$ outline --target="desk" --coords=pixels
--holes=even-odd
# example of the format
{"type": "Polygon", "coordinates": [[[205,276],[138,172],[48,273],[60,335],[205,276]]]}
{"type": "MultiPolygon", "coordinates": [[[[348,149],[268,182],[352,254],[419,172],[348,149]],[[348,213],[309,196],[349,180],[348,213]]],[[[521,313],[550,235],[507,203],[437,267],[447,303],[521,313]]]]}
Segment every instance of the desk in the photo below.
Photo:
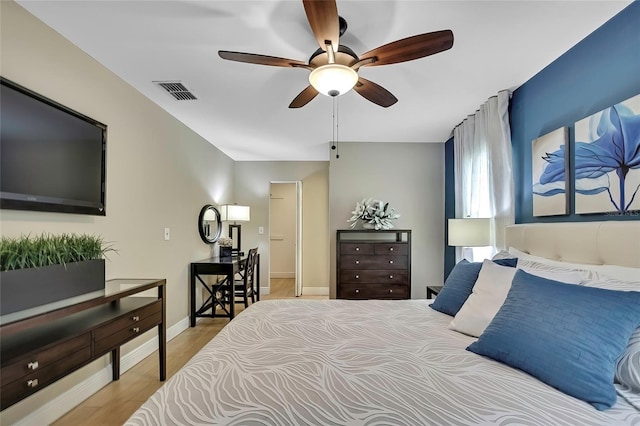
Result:
{"type": "MultiPolygon", "coordinates": [[[[235,315],[235,309],[233,285],[235,274],[240,271],[246,260],[246,255],[241,256],[225,257],[214,257],[190,263],[190,326],[195,327],[197,317],[203,317],[216,318],[220,317],[233,319],[235,315]],[[198,309],[196,305],[196,293],[198,281],[208,293],[208,297],[198,309]],[[225,277],[224,279],[208,285],[201,277],[205,275],[220,275],[225,277]],[[220,308],[224,313],[216,313],[216,308],[220,308]],[[210,309],[211,313],[205,313],[210,309]]],[[[260,256],[258,253],[256,261],[256,295],[258,302],[260,299],[260,256]]]]}

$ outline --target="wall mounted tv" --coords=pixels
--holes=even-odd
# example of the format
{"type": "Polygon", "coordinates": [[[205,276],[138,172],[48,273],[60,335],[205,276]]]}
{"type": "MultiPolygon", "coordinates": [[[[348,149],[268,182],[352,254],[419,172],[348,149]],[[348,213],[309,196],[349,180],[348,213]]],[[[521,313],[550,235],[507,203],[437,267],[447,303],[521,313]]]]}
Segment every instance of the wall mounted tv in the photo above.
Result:
{"type": "Polygon", "coordinates": [[[107,126],[0,76],[0,208],[5,209],[76,213],[105,216],[106,187],[106,136],[107,126]]]}

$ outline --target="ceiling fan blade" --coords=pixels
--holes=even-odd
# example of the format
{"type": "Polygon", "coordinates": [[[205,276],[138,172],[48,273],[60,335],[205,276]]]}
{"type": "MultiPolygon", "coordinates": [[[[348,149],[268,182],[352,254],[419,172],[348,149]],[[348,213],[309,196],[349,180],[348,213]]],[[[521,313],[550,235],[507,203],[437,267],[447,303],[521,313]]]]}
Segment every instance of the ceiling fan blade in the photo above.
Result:
{"type": "Polygon", "coordinates": [[[354,87],[355,91],[368,100],[378,105],[386,108],[396,103],[398,99],[386,89],[379,85],[361,77],[359,77],[358,81],[354,87]]]}
{"type": "Polygon", "coordinates": [[[410,37],[395,41],[382,46],[360,55],[362,66],[376,66],[397,63],[414,60],[444,51],[450,49],[453,45],[453,34],[451,30],[442,30],[444,31],[431,32],[410,37]],[[369,58],[375,57],[377,60],[370,62],[364,62],[369,58]]]}
{"type": "Polygon", "coordinates": [[[309,67],[307,63],[301,61],[283,58],[269,56],[249,53],[226,51],[221,50],[217,52],[221,58],[234,61],[255,64],[284,67],[302,67],[307,68],[309,67]]]}
{"type": "Polygon", "coordinates": [[[316,97],[319,93],[313,86],[309,85],[299,94],[294,99],[289,106],[289,108],[299,108],[305,105],[316,97]]]}
{"type": "Polygon", "coordinates": [[[335,0],[303,0],[304,9],[312,31],[321,49],[326,51],[326,41],[330,42],[335,53],[339,45],[339,20],[337,6],[335,0]]]}

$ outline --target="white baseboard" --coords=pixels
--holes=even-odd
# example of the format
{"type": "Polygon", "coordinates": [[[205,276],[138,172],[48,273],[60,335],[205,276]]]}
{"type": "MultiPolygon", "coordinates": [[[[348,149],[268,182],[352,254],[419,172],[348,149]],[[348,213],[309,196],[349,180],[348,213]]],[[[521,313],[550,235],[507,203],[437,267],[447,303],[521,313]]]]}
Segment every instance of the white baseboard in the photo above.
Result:
{"type": "Polygon", "coordinates": [[[329,287],[303,287],[302,292],[303,295],[312,296],[328,296],[329,294],[329,287]]]}
{"type": "MultiPolygon", "coordinates": [[[[112,373],[111,364],[59,396],[36,409],[27,416],[14,424],[18,426],[26,426],[50,424],[70,411],[112,381],[112,373]]],[[[158,339],[157,335],[121,357],[120,369],[121,375],[158,349],[158,339]]],[[[190,319],[187,317],[167,329],[167,341],[169,341],[188,328],[190,319]]]]}
{"type": "Polygon", "coordinates": [[[260,287],[260,294],[262,295],[266,295],[270,294],[270,287],[260,287]]]}
{"type": "Polygon", "coordinates": [[[270,274],[270,278],[274,279],[278,278],[291,279],[295,278],[295,272],[271,272],[270,274]]]}

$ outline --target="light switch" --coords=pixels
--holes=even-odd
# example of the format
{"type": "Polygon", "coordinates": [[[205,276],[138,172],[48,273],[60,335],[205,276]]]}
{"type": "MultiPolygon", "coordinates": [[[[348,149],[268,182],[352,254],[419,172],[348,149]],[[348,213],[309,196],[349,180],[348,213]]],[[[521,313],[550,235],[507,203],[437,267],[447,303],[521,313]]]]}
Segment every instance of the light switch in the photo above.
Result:
{"type": "Polygon", "coordinates": [[[258,229],[258,231],[260,235],[264,234],[264,227],[262,226],[261,225],[258,229]]]}
{"type": "Polygon", "coordinates": [[[165,241],[169,241],[170,239],[170,228],[166,227],[168,228],[164,228],[164,239],[165,241]]]}

